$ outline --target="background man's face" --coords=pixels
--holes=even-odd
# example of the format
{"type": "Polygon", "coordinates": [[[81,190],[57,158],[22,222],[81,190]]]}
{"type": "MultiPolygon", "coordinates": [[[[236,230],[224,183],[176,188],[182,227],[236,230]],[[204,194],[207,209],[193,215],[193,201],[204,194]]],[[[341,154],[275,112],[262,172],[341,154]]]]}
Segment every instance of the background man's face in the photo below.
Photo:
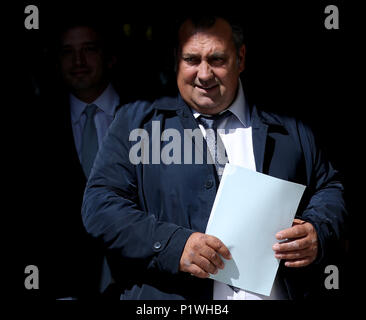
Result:
{"type": "Polygon", "coordinates": [[[100,45],[100,41],[97,33],[92,28],[81,26],[67,30],[62,37],[62,45],[60,58],[62,75],[67,84],[71,87],[72,90],[77,91],[96,88],[104,81],[105,73],[105,65],[103,53],[100,45]]]}
{"type": "Polygon", "coordinates": [[[180,46],[180,50],[178,54],[178,61],[177,82],[179,90],[183,98],[189,105],[200,113],[211,114],[217,113],[227,108],[233,101],[235,97],[239,79],[239,75],[244,69],[244,64],[245,46],[240,49],[238,64],[235,45],[232,39],[232,31],[230,26],[224,19],[217,19],[214,25],[208,29],[196,31],[191,21],[186,21],[182,26],[179,34],[180,46]]]}

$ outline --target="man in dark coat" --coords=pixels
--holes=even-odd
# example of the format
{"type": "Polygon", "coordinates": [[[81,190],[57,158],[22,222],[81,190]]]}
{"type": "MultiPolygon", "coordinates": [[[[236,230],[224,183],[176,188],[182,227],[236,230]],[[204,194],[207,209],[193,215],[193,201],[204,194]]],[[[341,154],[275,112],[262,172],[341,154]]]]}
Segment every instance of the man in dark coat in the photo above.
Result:
{"type": "Polygon", "coordinates": [[[207,277],[224,267],[223,260],[231,258],[229,250],[221,240],[204,233],[222,174],[219,163],[205,161],[201,163],[194,161],[199,153],[206,160],[209,152],[215,160],[210,132],[202,118],[216,121],[217,128],[228,129],[216,135],[214,146],[223,143],[230,163],[235,163],[275,177],[303,184],[307,187],[292,227],[275,234],[278,240],[289,239],[284,243],[273,244],[274,256],[282,261],[269,299],[299,299],[309,296],[313,291],[314,278],[327,260],[328,256],[341,240],[345,214],[342,186],[335,171],[318,146],[310,129],[301,122],[291,118],[260,111],[246,100],[239,76],[244,69],[245,49],[241,30],[226,19],[213,17],[187,19],[180,25],[177,58],[177,83],[180,94],[175,98],[162,98],[152,103],[140,101],[126,105],[119,111],[107,134],[103,147],[98,154],[85,191],[82,211],[84,224],[87,230],[105,249],[112,277],[120,287],[121,299],[266,299],[263,296],[217,283],[207,277]],[[185,145],[187,136],[195,138],[190,146],[185,145]],[[199,139],[207,142],[200,145],[199,139]]]}

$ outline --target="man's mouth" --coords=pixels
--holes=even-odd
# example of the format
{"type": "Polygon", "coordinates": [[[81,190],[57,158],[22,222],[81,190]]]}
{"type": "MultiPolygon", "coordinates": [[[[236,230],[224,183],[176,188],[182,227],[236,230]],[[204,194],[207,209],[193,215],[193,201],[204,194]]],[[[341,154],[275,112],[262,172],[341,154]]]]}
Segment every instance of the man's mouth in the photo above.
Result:
{"type": "Polygon", "coordinates": [[[200,89],[200,91],[210,92],[211,91],[214,89],[216,89],[219,85],[220,84],[216,84],[209,86],[205,86],[195,85],[196,88],[200,89]]]}
{"type": "Polygon", "coordinates": [[[81,76],[85,75],[89,73],[89,70],[85,69],[83,70],[75,70],[70,72],[72,76],[81,76]]]}

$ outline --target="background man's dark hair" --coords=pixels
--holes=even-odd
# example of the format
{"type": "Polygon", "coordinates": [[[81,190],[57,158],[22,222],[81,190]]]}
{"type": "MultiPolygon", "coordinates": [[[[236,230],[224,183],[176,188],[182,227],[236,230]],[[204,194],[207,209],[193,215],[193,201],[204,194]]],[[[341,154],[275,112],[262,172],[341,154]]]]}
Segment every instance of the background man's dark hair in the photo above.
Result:
{"type": "Polygon", "coordinates": [[[59,26],[56,32],[55,43],[55,48],[58,53],[61,48],[61,40],[63,35],[69,30],[79,27],[86,27],[91,29],[98,34],[98,37],[100,42],[99,44],[107,58],[114,54],[116,49],[115,44],[115,35],[113,32],[113,27],[109,28],[109,27],[97,22],[98,20],[88,18],[78,17],[68,18],[68,21],[64,23],[59,26]]]}

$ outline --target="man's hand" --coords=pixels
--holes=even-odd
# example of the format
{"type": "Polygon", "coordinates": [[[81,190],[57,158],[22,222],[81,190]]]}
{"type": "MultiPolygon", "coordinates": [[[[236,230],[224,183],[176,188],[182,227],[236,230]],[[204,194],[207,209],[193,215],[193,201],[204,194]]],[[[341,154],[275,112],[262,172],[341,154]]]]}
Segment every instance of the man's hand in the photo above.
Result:
{"type": "Polygon", "coordinates": [[[316,259],[318,251],[318,243],[317,234],[312,224],[299,219],[295,219],[292,227],[281,231],[276,234],[276,238],[279,240],[288,239],[288,241],[277,243],[272,247],[275,252],[275,257],[279,259],[286,259],[285,266],[290,267],[303,267],[308,265],[316,259]]]}
{"type": "Polygon", "coordinates": [[[188,272],[200,278],[205,278],[209,277],[209,273],[214,274],[218,273],[218,268],[223,269],[225,265],[219,255],[220,255],[226,259],[231,259],[231,255],[227,247],[217,238],[203,233],[195,232],[188,238],[181,257],[179,271],[188,272]]]}

